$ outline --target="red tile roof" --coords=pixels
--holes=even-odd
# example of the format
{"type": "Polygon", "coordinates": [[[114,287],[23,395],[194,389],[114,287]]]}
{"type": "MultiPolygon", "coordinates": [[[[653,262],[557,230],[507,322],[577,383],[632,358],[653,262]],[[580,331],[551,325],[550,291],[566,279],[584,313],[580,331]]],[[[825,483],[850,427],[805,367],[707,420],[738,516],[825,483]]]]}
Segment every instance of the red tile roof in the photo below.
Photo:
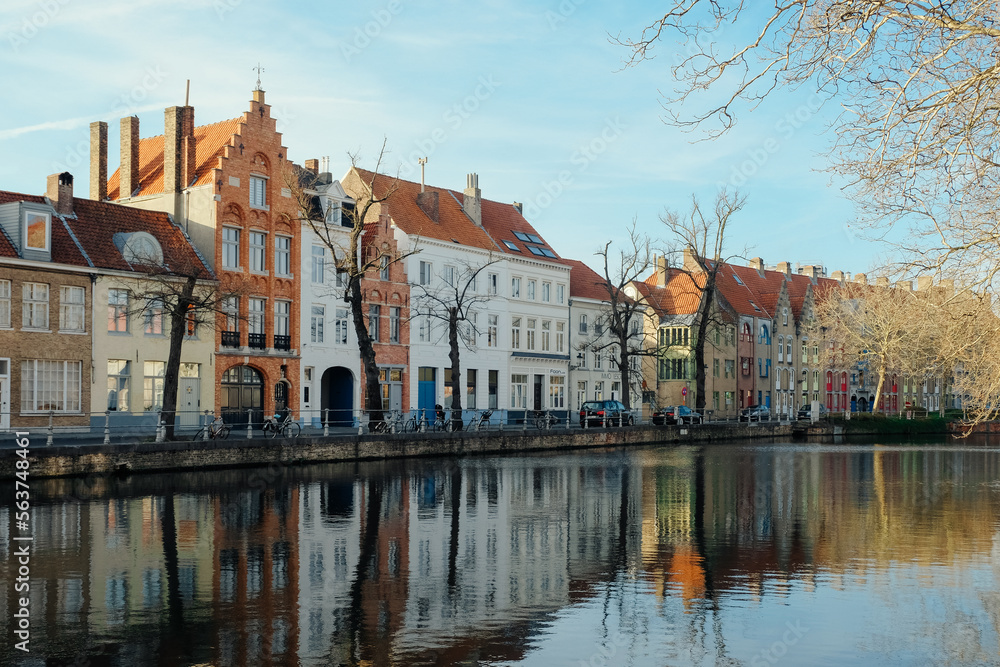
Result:
{"type": "Polygon", "coordinates": [[[563,259],[562,263],[571,266],[570,281],[570,297],[593,299],[599,301],[609,301],[609,294],[606,285],[607,281],[590,267],[578,260],[563,259]]]}
{"type": "MultiPolygon", "coordinates": [[[[196,171],[193,185],[210,184],[211,170],[219,166],[218,161],[226,144],[234,144],[233,136],[239,133],[242,118],[236,118],[194,128],[194,134],[196,141],[196,171]]],[[[164,189],[163,157],[164,135],[161,135],[140,139],[138,148],[139,154],[139,190],[136,196],[143,196],[163,193],[164,189]]],[[[108,198],[112,200],[120,199],[120,166],[108,179],[108,198]]]]}
{"type": "MultiPolygon", "coordinates": [[[[52,262],[57,263],[129,271],[134,269],[125,260],[114,241],[115,233],[146,232],[158,239],[163,252],[165,266],[171,270],[187,272],[191,267],[208,278],[214,277],[183,231],[171,222],[169,216],[165,213],[134,208],[108,202],[98,202],[87,199],[73,198],[73,215],[54,215],[52,223],[52,262]]],[[[0,204],[17,201],[46,204],[47,200],[40,196],[0,191],[0,204]]],[[[18,256],[16,252],[11,255],[6,254],[5,243],[10,243],[4,234],[0,234],[0,256],[18,256]]]]}
{"type": "Polygon", "coordinates": [[[660,318],[676,315],[696,314],[700,301],[701,291],[704,285],[704,277],[699,275],[694,278],[686,272],[675,269],[668,269],[664,285],[659,284],[662,279],[657,271],[644,281],[633,283],[646,302],[660,318]]]}

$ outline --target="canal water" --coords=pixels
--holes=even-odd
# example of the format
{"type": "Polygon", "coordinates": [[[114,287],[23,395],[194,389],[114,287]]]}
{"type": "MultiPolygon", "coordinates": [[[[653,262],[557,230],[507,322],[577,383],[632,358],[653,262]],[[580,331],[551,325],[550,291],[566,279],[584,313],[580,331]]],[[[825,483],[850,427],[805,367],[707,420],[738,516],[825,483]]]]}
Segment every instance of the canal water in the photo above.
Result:
{"type": "Polygon", "coordinates": [[[30,665],[536,665],[546,667],[592,665],[1000,665],[1000,448],[977,442],[949,441],[913,444],[810,445],[787,443],[601,450],[500,458],[434,459],[31,482],[30,653],[14,649],[17,565],[12,481],[0,486],[1,663],[30,665]]]}

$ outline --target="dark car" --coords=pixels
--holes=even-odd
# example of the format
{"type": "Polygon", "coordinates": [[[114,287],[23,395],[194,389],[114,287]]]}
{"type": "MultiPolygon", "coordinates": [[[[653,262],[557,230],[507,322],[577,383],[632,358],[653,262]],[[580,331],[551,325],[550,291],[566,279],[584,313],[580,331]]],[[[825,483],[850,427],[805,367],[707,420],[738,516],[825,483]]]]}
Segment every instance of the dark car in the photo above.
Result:
{"type": "Polygon", "coordinates": [[[739,420],[748,422],[755,421],[770,421],[771,415],[769,407],[762,405],[753,405],[742,410],[739,415],[739,420]]]}
{"type": "MultiPolygon", "coordinates": [[[[675,414],[676,406],[668,406],[652,413],[651,421],[655,425],[671,425],[677,423],[677,418],[675,414]]],[[[681,424],[699,424],[703,423],[703,416],[689,407],[681,405],[679,411],[681,424]]]]}
{"type": "Polygon", "coordinates": [[[593,427],[598,426],[620,426],[633,424],[633,417],[621,402],[614,400],[604,400],[600,401],[589,401],[582,404],[579,415],[581,426],[593,427]]]}
{"type": "MultiPolygon", "coordinates": [[[[798,410],[797,417],[798,420],[810,420],[812,415],[811,410],[811,405],[805,405],[798,410]]],[[[823,403],[818,404],[819,410],[818,418],[822,418],[828,415],[829,411],[823,403]]]]}

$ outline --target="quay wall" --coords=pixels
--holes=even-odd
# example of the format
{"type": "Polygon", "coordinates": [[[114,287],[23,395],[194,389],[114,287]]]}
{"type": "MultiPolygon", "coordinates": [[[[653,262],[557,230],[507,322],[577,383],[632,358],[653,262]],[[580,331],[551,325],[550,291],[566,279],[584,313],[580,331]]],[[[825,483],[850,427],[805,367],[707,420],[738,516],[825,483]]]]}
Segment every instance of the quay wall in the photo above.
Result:
{"type": "MultiPolygon", "coordinates": [[[[119,445],[46,445],[42,434],[29,435],[28,457],[30,477],[64,477],[149,472],[163,472],[244,466],[291,465],[432,456],[455,457],[472,455],[525,453],[537,451],[661,444],[683,444],[703,442],[791,437],[793,428],[787,424],[709,424],[696,427],[662,426],[643,426],[607,429],[530,431],[514,430],[479,432],[341,435],[328,437],[301,437],[294,439],[234,439],[214,441],[184,441],[119,445]]],[[[17,461],[21,460],[16,448],[0,448],[0,479],[13,479],[17,461]]]]}

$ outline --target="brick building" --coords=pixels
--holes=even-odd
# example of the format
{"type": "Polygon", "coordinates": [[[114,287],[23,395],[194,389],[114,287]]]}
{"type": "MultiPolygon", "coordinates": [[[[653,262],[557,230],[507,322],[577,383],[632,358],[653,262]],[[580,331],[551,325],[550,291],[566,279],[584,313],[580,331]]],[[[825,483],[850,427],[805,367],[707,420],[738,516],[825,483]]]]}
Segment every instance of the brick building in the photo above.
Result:
{"type": "MultiPolygon", "coordinates": [[[[193,106],[172,107],[165,110],[164,134],[140,139],[137,117],[121,120],[121,165],[108,179],[106,193],[100,190],[100,177],[92,187],[91,198],[107,198],[129,206],[167,212],[185,230],[217,274],[222,289],[232,294],[217,322],[215,345],[215,404],[228,422],[245,423],[250,414],[255,422],[286,407],[298,414],[299,351],[300,293],[300,222],[296,202],[285,180],[290,164],[263,90],[256,89],[248,110],[239,117],[203,126],[195,126],[193,106]]],[[[92,174],[106,173],[101,151],[107,140],[104,123],[92,125],[92,174]]]]}

